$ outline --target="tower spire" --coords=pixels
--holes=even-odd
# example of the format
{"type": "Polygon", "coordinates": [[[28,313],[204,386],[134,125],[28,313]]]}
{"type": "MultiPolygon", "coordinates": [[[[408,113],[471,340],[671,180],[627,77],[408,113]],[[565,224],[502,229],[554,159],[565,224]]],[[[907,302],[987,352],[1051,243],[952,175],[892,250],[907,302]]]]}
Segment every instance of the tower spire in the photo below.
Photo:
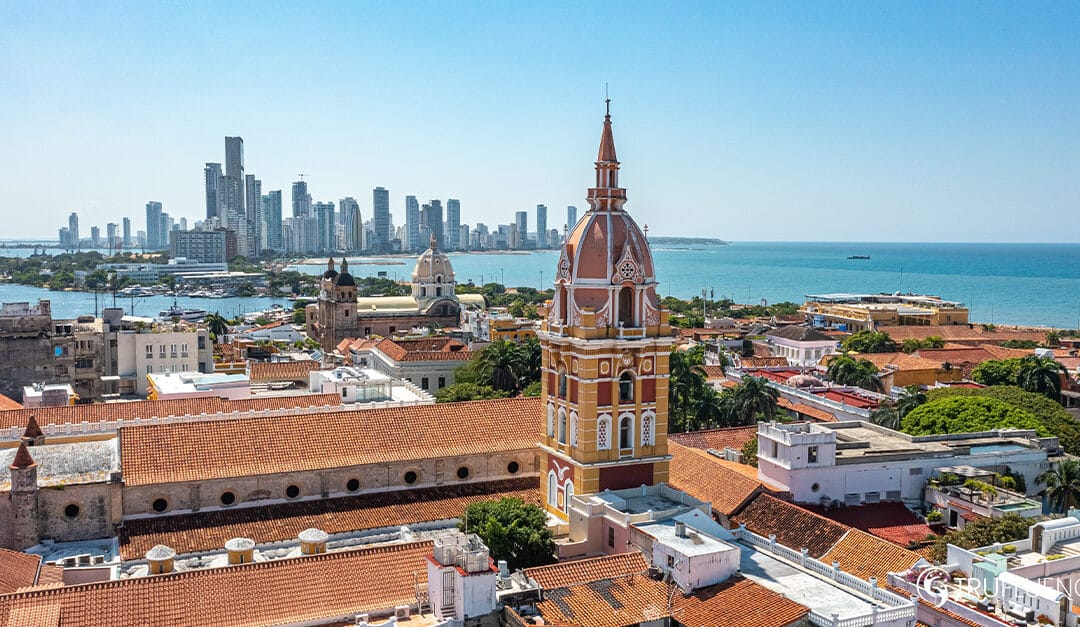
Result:
{"type": "Polygon", "coordinates": [[[610,98],[605,98],[605,113],[602,133],[597,160],[595,164],[596,174],[595,186],[591,188],[587,199],[590,205],[590,211],[597,210],[607,210],[616,211],[621,210],[623,205],[626,201],[626,191],[619,186],[618,179],[619,163],[617,157],[614,143],[610,109],[610,98]]]}

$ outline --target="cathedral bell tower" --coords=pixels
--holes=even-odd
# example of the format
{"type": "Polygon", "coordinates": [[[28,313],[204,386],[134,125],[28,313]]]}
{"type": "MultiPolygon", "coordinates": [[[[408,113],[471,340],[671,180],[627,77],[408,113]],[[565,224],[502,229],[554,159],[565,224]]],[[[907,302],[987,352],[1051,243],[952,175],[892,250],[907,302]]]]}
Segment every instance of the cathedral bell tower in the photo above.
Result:
{"type": "Polygon", "coordinates": [[[595,171],[595,186],[588,190],[589,211],[576,224],[563,245],[555,275],[555,294],[539,335],[542,351],[542,395],[545,414],[541,422],[541,493],[544,507],[557,517],[567,521],[570,498],[575,495],[667,482],[670,457],[667,450],[669,356],[674,340],[666,311],[660,307],[653,261],[647,240],[633,218],[624,209],[627,191],[618,185],[619,163],[616,156],[608,101],[595,171]]]}

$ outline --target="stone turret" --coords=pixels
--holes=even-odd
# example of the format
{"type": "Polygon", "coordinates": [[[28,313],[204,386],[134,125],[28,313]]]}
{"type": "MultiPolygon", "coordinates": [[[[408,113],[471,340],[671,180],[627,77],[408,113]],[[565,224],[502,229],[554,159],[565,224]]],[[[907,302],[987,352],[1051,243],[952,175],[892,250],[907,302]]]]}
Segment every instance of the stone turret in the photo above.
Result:
{"type": "Polygon", "coordinates": [[[29,446],[39,446],[45,444],[45,434],[38,424],[34,415],[30,415],[27,425],[20,439],[29,446]]]}
{"type": "Polygon", "coordinates": [[[37,465],[30,454],[27,444],[24,440],[21,444],[9,468],[11,477],[11,536],[12,548],[22,550],[40,543],[40,521],[38,505],[37,465]]]}

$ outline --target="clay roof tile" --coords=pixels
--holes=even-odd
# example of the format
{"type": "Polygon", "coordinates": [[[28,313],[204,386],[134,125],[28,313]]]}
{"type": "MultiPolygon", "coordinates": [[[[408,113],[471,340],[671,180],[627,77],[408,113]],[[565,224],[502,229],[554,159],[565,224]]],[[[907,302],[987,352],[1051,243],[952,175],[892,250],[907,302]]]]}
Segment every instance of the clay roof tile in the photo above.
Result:
{"type": "Polygon", "coordinates": [[[20,442],[18,450],[10,466],[11,469],[23,469],[32,467],[36,464],[29,452],[28,448],[25,442],[20,442]]]}

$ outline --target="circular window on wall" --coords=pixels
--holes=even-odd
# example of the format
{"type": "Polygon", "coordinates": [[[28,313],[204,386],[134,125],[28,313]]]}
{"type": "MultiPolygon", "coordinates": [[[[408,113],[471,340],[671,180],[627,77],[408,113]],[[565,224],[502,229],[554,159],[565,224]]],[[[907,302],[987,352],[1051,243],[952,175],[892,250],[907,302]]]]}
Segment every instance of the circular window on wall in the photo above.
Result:
{"type": "Polygon", "coordinates": [[[418,478],[417,472],[413,471],[409,471],[404,474],[404,480],[406,484],[412,484],[416,482],[418,478]]]}
{"type": "Polygon", "coordinates": [[[79,506],[75,504],[68,504],[64,509],[64,516],[69,519],[74,519],[78,517],[81,511],[79,506]]]}
{"type": "Polygon", "coordinates": [[[166,511],[168,508],[168,501],[163,498],[158,498],[152,502],[152,509],[156,512],[160,513],[166,511]]]}
{"type": "Polygon", "coordinates": [[[516,461],[511,461],[507,467],[507,472],[510,474],[516,474],[520,469],[520,464],[516,461]]]}
{"type": "Polygon", "coordinates": [[[347,480],[346,487],[349,492],[355,492],[359,490],[360,484],[359,480],[355,478],[347,480]]]}
{"type": "Polygon", "coordinates": [[[231,491],[226,491],[220,495],[220,500],[221,504],[226,506],[234,504],[236,501],[236,494],[231,491]]]}
{"type": "Polygon", "coordinates": [[[469,468],[462,466],[457,469],[456,474],[458,478],[463,480],[468,478],[470,474],[469,468]]]}
{"type": "Polygon", "coordinates": [[[818,483],[814,483],[811,487],[811,491],[815,493],[817,493],[820,489],[820,487],[818,483]]]}
{"type": "Polygon", "coordinates": [[[299,496],[300,492],[300,488],[295,485],[289,485],[285,491],[286,496],[291,499],[299,496]]]}

